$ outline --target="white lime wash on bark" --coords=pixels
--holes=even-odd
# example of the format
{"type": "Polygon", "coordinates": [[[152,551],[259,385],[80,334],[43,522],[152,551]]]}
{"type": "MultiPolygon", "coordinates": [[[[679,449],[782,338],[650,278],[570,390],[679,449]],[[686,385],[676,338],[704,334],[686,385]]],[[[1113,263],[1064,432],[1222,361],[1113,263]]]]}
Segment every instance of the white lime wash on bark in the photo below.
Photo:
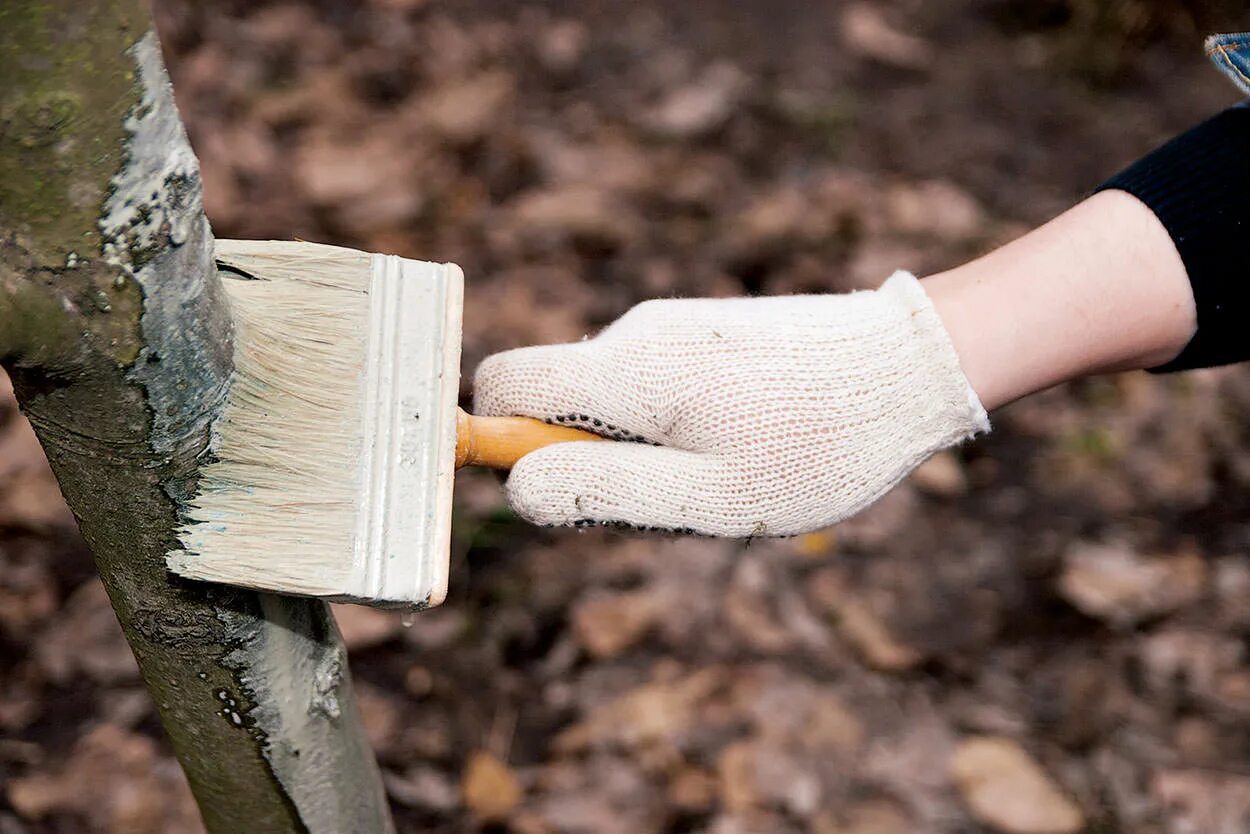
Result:
{"type": "Polygon", "coordinates": [[[215,271],[211,228],[203,211],[199,167],[180,120],[155,34],[150,31],[132,48],[143,93],[139,105],[127,116],[126,160],[112,180],[100,223],[104,258],[130,272],[145,293],[142,329],[146,346],[131,375],[148,390],[154,417],[153,450],[164,455],[202,437],[208,422],[217,417],[228,386],[230,372],[229,343],[215,322],[229,321],[217,282],[204,279],[215,271]]]}
{"type": "Polygon", "coordinates": [[[142,97],[138,106],[125,119],[129,151],[124,165],[113,178],[100,223],[103,239],[103,255],[111,262],[133,269],[137,259],[135,249],[159,249],[167,244],[182,246],[196,233],[203,233],[197,226],[206,225],[199,193],[200,178],[198,161],[189,145],[175,105],[155,34],[149,31],[132,47],[142,87],[142,97]]]}
{"type": "MultiPolygon", "coordinates": [[[[203,213],[198,162],[189,145],[176,108],[156,36],[149,31],[132,49],[143,97],[127,120],[126,159],[113,180],[100,222],[104,258],[130,273],[143,290],[142,334],[146,345],[129,374],[145,388],[152,413],[152,448],[161,457],[204,450],[213,421],[219,417],[232,374],[230,321],[225,297],[217,280],[211,229],[203,213]]],[[[326,605],[258,594],[261,617],[219,604],[216,615],[228,632],[222,665],[231,671],[250,710],[227,691],[219,717],[240,729],[239,744],[258,744],[277,781],[310,834],[340,834],[347,831],[393,832],[379,774],[352,702],[344,649],[326,605]]],[[[194,483],[170,482],[163,487],[183,507],[194,483]]]]}
{"type": "Polygon", "coordinates": [[[346,655],[328,615],[322,623],[307,622],[309,608],[292,606],[284,597],[261,595],[265,620],[231,623],[232,630],[249,638],[226,661],[239,669],[238,680],[255,705],[246,716],[266,737],[265,754],[311,832],[376,831],[381,834],[391,831],[389,820],[372,827],[362,822],[375,818],[372,808],[385,798],[373,795],[371,785],[349,764],[361,757],[371,761],[372,753],[365,738],[348,736],[340,730],[346,708],[354,711],[346,655]],[[335,633],[335,640],[317,641],[309,637],[323,628],[335,633]]]}

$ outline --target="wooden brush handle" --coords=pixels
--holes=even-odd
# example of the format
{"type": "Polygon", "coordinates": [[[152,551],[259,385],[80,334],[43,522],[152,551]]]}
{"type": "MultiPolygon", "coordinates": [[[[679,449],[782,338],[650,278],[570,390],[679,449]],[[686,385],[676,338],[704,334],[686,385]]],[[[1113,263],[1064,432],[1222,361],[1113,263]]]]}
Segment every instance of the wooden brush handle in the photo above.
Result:
{"type": "Polygon", "coordinates": [[[578,429],[548,424],[540,420],[526,417],[492,417],[471,415],[458,409],[457,427],[456,469],[472,464],[502,470],[511,469],[520,458],[529,452],[555,443],[590,440],[599,441],[606,438],[578,429]]]}

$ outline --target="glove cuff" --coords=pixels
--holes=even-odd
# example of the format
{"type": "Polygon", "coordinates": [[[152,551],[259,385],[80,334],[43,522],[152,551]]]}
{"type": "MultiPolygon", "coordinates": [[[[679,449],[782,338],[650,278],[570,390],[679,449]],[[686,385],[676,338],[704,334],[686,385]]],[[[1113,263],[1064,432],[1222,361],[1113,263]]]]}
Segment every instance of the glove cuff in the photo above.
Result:
{"type": "Polygon", "coordinates": [[[885,302],[908,311],[917,349],[915,359],[933,371],[933,388],[930,392],[933,404],[958,422],[959,427],[949,426],[951,444],[989,432],[991,427],[987,413],[961,367],[957,353],[944,324],[919,280],[910,272],[898,269],[876,290],[885,302]]]}

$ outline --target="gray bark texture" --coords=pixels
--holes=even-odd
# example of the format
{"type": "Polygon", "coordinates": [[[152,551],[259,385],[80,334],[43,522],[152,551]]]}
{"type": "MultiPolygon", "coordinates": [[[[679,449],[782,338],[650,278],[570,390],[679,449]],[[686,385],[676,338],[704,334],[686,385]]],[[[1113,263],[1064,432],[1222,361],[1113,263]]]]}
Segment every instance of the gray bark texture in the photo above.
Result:
{"type": "Polygon", "coordinates": [[[326,605],[180,581],[164,569],[165,553],[174,548],[180,503],[193,489],[231,374],[231,324],[214,266],[212,233],[202,211],[198,163],[186,142],[145,4],[139,0],[8,0],[0,5],[0,356],[84,535],[210,832],[309,832],[392,832],[380,776],[354,704],[343,646],[326,605]]]}

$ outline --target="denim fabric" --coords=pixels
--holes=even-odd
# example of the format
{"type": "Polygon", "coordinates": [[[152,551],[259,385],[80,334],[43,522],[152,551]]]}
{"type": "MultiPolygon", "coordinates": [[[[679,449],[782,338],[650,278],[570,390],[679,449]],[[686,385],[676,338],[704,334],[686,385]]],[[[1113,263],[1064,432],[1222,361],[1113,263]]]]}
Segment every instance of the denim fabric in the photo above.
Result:
{"type": "Polygon", "coordinates": [[[1242,92],[1250,95],[1250,32],[1212,35],[1205,40],[1205,51],[1211,59],[1238,87],[1242,92]]]}

